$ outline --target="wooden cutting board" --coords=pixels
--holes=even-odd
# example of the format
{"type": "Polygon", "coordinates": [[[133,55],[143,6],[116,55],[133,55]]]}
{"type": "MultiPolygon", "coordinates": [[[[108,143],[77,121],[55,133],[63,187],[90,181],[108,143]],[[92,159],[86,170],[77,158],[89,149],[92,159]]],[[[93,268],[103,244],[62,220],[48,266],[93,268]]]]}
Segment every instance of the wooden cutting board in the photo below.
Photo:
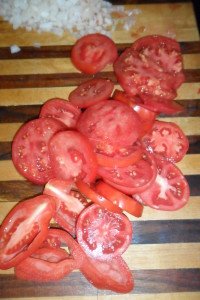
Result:
{"type": "MultiPolygon", "coordinates": [[[[128,32],[124,32],[121,28],[117,28],[113,34],[113,39],[118,45],[119,51],[123,49],[136,39],[146,34],[161,34],[174,37],[180,42],[184,59],[186,82],[179,88],[177,99],[185,108],[185,112],[177,116],[170,117],[164,116],[160,119],[177,122],[188,136],[190,143],[190,148],[187,155],[178,165],[186,176],[190,186],[191,194],[189,203],[182,209],[176,212],[161,212],[148,208],[144,208],[144,215],[139,220],[132,217],[134,232],[132,244],[124,255],[124,257],[135,276],[135,289],[128,295],[118,295],[109,291],[97,290],[88,283],[79,272],[75,272],[61,281],[50,283],[41,283],[27,282],[16,279],[12,269],[5,271],[0,270],[0,298],[25,299],[106,300],[120,299],[149,300],[156,299],[167,300],[200,299],[200,117],[200,48],[199,35],[192,4],[188,1],[179,2],[173,1],[163,3],[153,1],[115,1],[126,5],[126,9],[137,8],[141,9],[141,14],[137,16],[136,25],[128,32]]],[[[78,73],[72,65],[69,58],[71,46],[76,40],[66,32],[61,38],[51,34],[40,34],[33,32],[27,32],[21,29],[14,31],[10,25],[0,19],[0,223],[10,209],[19,201],[41,192],[42,188],[27,182],[16,172],[11,161],[11,141],[17,129],[24,122],[32,118],[37,117],[41,104],[49,98],[58,97],[67,99],[69,92],[87,77],[78,73]],[[15,43],[22,48],[18,54],[11,54],[9,47],[15,43]],[[41,43],[41,48],[33,47],[35,43],[41,43]]],[[[101,75],[109,77],[114,76],[110,67],[104,70],[101,75]]]]}

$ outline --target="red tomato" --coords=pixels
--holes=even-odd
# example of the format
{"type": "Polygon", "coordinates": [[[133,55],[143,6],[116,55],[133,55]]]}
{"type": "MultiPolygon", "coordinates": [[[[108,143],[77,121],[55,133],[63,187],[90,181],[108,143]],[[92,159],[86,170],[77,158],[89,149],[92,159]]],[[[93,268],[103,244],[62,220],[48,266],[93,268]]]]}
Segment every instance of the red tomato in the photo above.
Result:
{"type": "Polygon", "coordinates": [[[189,147],[189,143],[187,138],[179,126],[174,123],[170,122],[159,121],[155,121],[151,131],[144,136],[142,140],[147,150],[154,153],[155,155],[173,162],[179,162],[185,155],[189,147]]]}
{"type": "Polygon", "coordinates": [[[55,179],[51,179],[45,186],[43,193],[55,197],[57,205],[57,210],[54,219],[60,226],[72,235],[75,235],[75,226],[78,216],[83,209],[88,205],[88,203],[84,197],[77,191],[73,191],[71,194],[72,183],[73,185],[72,181],[68,181],[55,179]]]}
{"type": "Polygon", "coordinates": [[[103,178],[103,180],[108,182],[115,187],[115,184],[120,186],[124,186],[124,191],[126,194],[126,186],[128,195],[131,188],[131,193],[143,191],[149,187],[154,181],[156,177],[156,165],[153,156],[145,153],[143,158],[135,164],[130,165],[127,167],[115,167],[111,168],[107,167],[98,167],[98,175],[103,178]]]}
{"type": "Polygon", "coordinates": [[[69,130],[65,131],[59,132],[52,137],[49,144],[49,151],[53,170],[54,176],[58,179],[66,180],[73,179],[82,179],[86,182],[90,182],[94,180],[96,176],[97,166],[96,156],[95,155],[92,147],[86,138],[80,133],[76,131],[69,130]]]}
{"type": "Polygon", "coordinates": [[[98,289],[105,289],[120,293],[129,293],[134,287],[134,282],[132,274],[128,267],[126,263],[121,256],[119,256],[107,261],[102,261],[90,258],[91,259],[86,259],[80,269],[82,273],[86,278],[90,282],[98,289]]]}
{"type": "Polygon", "coordinates": [[[81,115],[77,124],[77,129],[85,135],[96,149],[97,152],[105,154],[113,154],[117,150],[130,146],[136,141],[140,134],[140,129],[141,125],[140,120],[136,112],[135,112],[127,105],[121,102],[113,100],[107,100],[96,104],[86,109],[81,115]]]}
{"type": "Polygon", "coordinates": [[[97,33],[93,34],[89,34],[80,38],[75,44],[72,49],[71,55],[71,59],[76,68],[81,71],[88,74],[94,74],[104,69],[106,65],[111,64],[115,61],[118,55],[116,46],[114,42],[108,37],[102,34],[97,33]]]}
{"type": "Polygon", "coordinates": [[[78,119],[81,112],[76,106],[66,100],[57,98],[53,98],[45,102],[42,107],[40,113],[40,117],[49,117],[57,119],[69,128],[74,128],[76,125],[78,119]]]}
{"type": "Polygon", "coordinates": [[[65,128],[63,124],[58,121],[54,119],[48,118],[40,118],[28,122],[21,126],[14,138],[12,145],[12,159],[15,166],[19,173],[32,182],[39,184],[44,184],[53,177],[52,167],[50,162],[48,146],[50,138],[57,132],[65,128]]]}
{"type": "Polygon", "coordinates": [[[115,204],[117,204],[120,208],[133,215],[137,217],[141,217],[143,210],[143,206],[132,198],[121,192],[110,185],[102,181],[99,181],[95,186],[96,191],[111,201],[115,204]]]}
{"type": "Polygon", "coordinates": [[[152,127],[154,123],[156,117],[156,113],[150,110],[143,105],[132,103],[131,106],[138,114],[142,123],[142,130],[141,136],[142,136],[148,132],[152,127]]]}
{"type": "Polygon", "coordinates": [[[76,182],[76,185],[79,190],[83,194],[93,202],[97,204],[110,211],[118,213],[121,213],[122,211],[118,206],[114,204],[110,201],[101,195],[100,195],[93,189],[87,184],[80,180],[76,182]]]}
{"type": "Polygon", "coordinates": [[[158,173],[155,181],[150,188],[143,192],[138,194],[139,193],[132,195],[136,200],[141,201],[145,204],[155,209],[162,210],[177,210],[184,206],[187,202],[189,198],[190,193],[188,184],[185,178],[179,169],[171,162],[167,162],[157,161],[158,173]]]}
{"type": "Polygon", "coordinates": [[[111,80],[102,78],[93,78],[93,79],[86,81],[81,84],[69,94],[69,100],[75,105],[76,105],[81,108],[85,108],[95,104],[103,100],[106,100],[110,98],[112,92],[114,87],[114,83],[111,80]]]}
{"type": "Polygon", "coordinates": [[[77,222],[77,240],[80,245],[84,250],[86,254],[94,258],[101,260],[106,260],[121,255],[128,247],[131,242],[132,236],[132,227],[131,223],[128,218],[124,215],[110,212],[108,210],[104,209],[98,205],[94,204],[84,210],[80,215],[77,222]]]}
{"type": "Polygon", "coordinates": [[[53,197],[45,196],[46,195],[41,195],[34,198],[21,202],[14,207],[7,216],[4,220],[0,228],[0,269],[7,269],[12,267],[16,265],[35,251],[37,250],[42,243],[47,237],[49,224],[51,219],[55,213],[55,203],[53,197]]]}

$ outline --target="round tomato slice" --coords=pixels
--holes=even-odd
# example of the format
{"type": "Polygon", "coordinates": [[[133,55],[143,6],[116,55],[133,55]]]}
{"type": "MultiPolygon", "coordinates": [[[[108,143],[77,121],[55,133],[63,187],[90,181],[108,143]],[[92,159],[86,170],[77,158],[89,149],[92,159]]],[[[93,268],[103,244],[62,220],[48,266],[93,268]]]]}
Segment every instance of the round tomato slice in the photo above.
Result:
{"type": "Polygon", "coordinates": [[[49,117],[54,118],[61,122],[69,128],[73,128],[77,125],[76,124],[81,112],[79,108],[78,108],[74,105],[66,100],[57,98],[53,98],[45,102],[42,107],[40,113],[39,117],[49,117]]]}
{"type": "Polygon", "coordinates": [[[21,202],[14,207],[7,216],[4,220],[0,228],[0,269],[7,269],[12,267],[16,265],[35,251],[36,251],[47,237],[49,224],[52,217],[54,216],[56,208],[54,199],[51,196],[41,195],[34,198],[21,202]]]}
{"type": "Polygon", "coordinates": [[[78,180],[76,183],[77,188],[79,189],[82,194],[83,194],[93,202],[97,204],[110,211],[118,213],[121,213],[122,211],[118,206],[114,204],[110,201],[101,195],[100,195],[93,189],[87,184],[82,181],[78,180]]]}
{"type": "Polygon", "coordinates": [[[142,140],[147,150],[154,153],[157,157],[164,158],[167,160],[174,162],[179,162],[185,155],[189,147],[189,143],[187,138],[179,126],[174,123],[170,122],[159,121],[155,121],[151,131],[144,136],[142,140]]]}
{"type": "Polygon", "coordinates": [[[66,180],[73,179],[82,179],[86,182],[92,182],[96,177],[97,167],[97,163],[95,154],[92,147],[87,139],[80,133],[76,131],[69,130],[65,131],[59,132],[52,137],[49,144],[49,151],[53,170],[54,176],[58,179],[66,180]]]}
{"type": "Polygon", "coordinates": [[[64,129],[65,127],[62,123],[54,119],[50,118],[40,118],[28,122],[22,125],[14,137],[12,145],[12,157],[13,163],[16,168],[20,174],[30,181],[39,184],[44,184],[53,177],[52,166],[50,161],[48,145],[51,138],[55,133],[59,131],[64,129]]]}
{"type": "Polygon", "coordinates": [[[132,238],[132,224],[126,216],[122,214],[112,213],[98,205],[94,204],[84,210],[80,215],[77,222],[77,239],[79,244],[83,249],[88,256],[101,260],[107,260],[120,255],[127,249],[131,242],[132,238]]]}
{"type": "Polygon", "coordinates": [[[140,201],[149,206],[155,209],[162,210],[177,210],[183,207],[188,202],[190,193],[188,184],[185,178],[180,170],[173,163],[159,160],[157,160],[157,165],[158,171],[157,176],[155,182],[151,185],[149,189],[141,193],[134,194],[133,196],[136,200],[140,201]]]}
{"type": "Polygon", "coordinates": [[[102,181],[99,181],[95,186],[96,191],[111,201],[115,204],[117,204],[120,208],[133,215],[137,217],[141,217],[143,210],[143,206],[132,198],[121,192],[110,185],[102,181]]]}
{"type": "Polygon", "coordinates": [[[136,141],[140,134],[141,123],[137,113],[132,110],[129,106],[121,102],[113,100],[105,100],[90,107],[85,110],[80,117],[77,124],[77,129],[89,139],[92,144],[95,148],[97,152],[108,155],[113,153],[117,150],[130,146],[136,141]]]}
{"type": "Polygon", "coordinates": [[[109,99],[113,90],[114,86],[114,84],[111,80],[102,78],[93,78],[93,79],[86,81],[81,84],[74,90],[69,94],[69,100],[75,105],[76,105],[81,108],[85,108],[95,104],[101,101],[109,99]]]}
{"type": "Polygon", "coordinates": [[[94,34],[89,34],[82,37],[76,42],[72,49],[71,55],[71,59],[76,68],[81,71],[87,74],[94,74],[100,71],[106,67],[106,65],[111,64],[115,61],[118,55],[117,48],[114,42],[108,37],[102,34],[96,33],[94,34]]]}

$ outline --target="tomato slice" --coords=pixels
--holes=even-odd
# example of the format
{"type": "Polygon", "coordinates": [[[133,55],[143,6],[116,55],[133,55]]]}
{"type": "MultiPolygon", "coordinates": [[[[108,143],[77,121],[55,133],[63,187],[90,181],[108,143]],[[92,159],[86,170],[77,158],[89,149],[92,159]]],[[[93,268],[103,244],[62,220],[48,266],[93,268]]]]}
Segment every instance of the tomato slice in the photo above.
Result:
{"type": "Polygon", "coordinates": [[[137,113],[132,110],[129,106],[121,102],[113,100],[105,100],[90,107],[85,110],[80,117],[77,124],[77,129],[89,139],[92,144],[95,148],[97,152],[108,155],[113,154],[115,151],[125,147],[130,146],[136,141],[140,134],[141,123],[137,113]]]}
{"type": "Polygon", "coordinates": [[[82,179],[86,182],[90,182],[94,180],[96,176],[97,167],[97,163],[95,153],[94,155],[93,149],[88,140],[80,133],[76,131],[69,130],[65,131],[59,132],[52,137],[49,144],[49,151],[53,170],[54,176],[58,179],[66,180],[73,179],[82,179]]]}
{"type": "Polygon", "coordinates": [[[110,185],[102,181],[99,181],[95,186],[96,191],[100,194],[119,206],[122,210],[124,210],[129,213],[135,216],[136,217],[141,217],[143,210],[143,206],[132,198],[121,192],[110,185]]]}
{"type": "Polygon", "coordinates": [[[15,273],[18,278],[25,280],[30,280],[34,281],[45,282],[59,280],[63,278],[74,270],[79,268],[81,264],[80,265],[81,260],[76,259],[81,252],[79,252],[79,246],[66,232],[59,230],[53,229],[49,230],[51,237],[53,235],[60,239],[60,242],[66,244],[70,249],[70,245],[74,245],[70,254],[63,249],[59,248],[54,248],[44,247],[39,249],[29,257],[28,257],[15,267],[15,273]],[[74,255],[75,251],[76,253],[75,258],[74,255]]]}
{"type": "Polygon", "coordinates": [[[143,105],[137,104],[132,103],[131,106],[138,114],[142,123],[142,128],[141,136],[145,135],[146,133],[150,131],[153,125],[156,118],[156,113],[152,111],[143,105]]]}
{"type": "Polygon", "coordinates": [[[111,80],[102,78],[93,78],[93,79],[86,81],[81,84],[69,94],[69,100],[75,105],[76,105],[81,108],[85,108],[95,104],[101,101],[109,99],[113,90],[114,86],[114,84],[111,80]]]}
{"type": "Polygon", "coordinates": [[[185,178],[180,170],[173,163],[159,160],[157,160],[157,164],[158,172],[155,182],[151,186],[150,188],[145,191],[141,193],[135,194],[133,196],[136,200],[141,201],[147,205],[155,209],[162,210],[177,210],[183,207],[188,202],[190,193],[188,184],[185,178]]]}
{"type": "Polygon", "coordinates": [[[80,180],[76,182],[76,185],[79,190],[83,194],[93,202],[112,212],[121,213],[122,211],[118,206],[114,204],[106,198],[101,195],[100,195],[93,189],[87,184],[80,180]]]}
{"type": "Polygon", "coordinates": [[[54,216],[56,208],[54,198],[49,196],[41,195],[34,198],[21,202],[14,207],[7,216],[4,220],[0,228],[0,269],[6,269],[11,268],[33,253],[42,243],[45,240],[48,233],[48,229],[51,218],[54,216]]]}
{"type": "Polygon", "coordinates": [[[45,102],[42,107],[40,113],[39,117],[49,117],[54,118],[61,122],[69,128],[73,128],[77,125],[76,124],[81,112],[79,108],[78,108],[74,105],[66,100],[58,98],[54,98],[45,102]]]}
{"type": "Polygon", "coordinates": [[[144,136],[142,140],[147,150],[154,153],[157,157],[164,158],[167,160],[174,162],[179,162],[185,155],[189,147],[189,143],[187,138],[179,126],[172,122],[155,121],[151,131],[148,134],[144,136]]]}
{"type": "Polygon", "coordinates": [[[50,160],[48,147],[50,138],[57,132],[64,129],[65,127],[62,123],[52,118],[40,118],[28,122],[21,126],[14,138],[12,145],[12,157],[13,163],[16,168],[20,174],[30,181],[37,184],[44,184],[53,177],[52,166],[50,160]]]}
{"type": "Polygon", "coordinates": [[[57,210],[54,219],[60,226],[72,235],[75,235],[75,226],[78,216],[80,213],[88,204],[87,200],[77,191],[73,191],[71,190],[73,183],[72,181],[68,181],[55,179],[51,179],[45,186],[43,193],[49,195],[54,196],[56,200],[55,200],[57,204],[57,210]]]}
{"type": "Polygon", "coordinates": [[[118,55],[116,46],[114,42],[108,37],[104,35],[99,33],[89,34],[84,36],[77,40],[75,44],[72,49],[71,55],[71,59],[76,68],[81,71],[88,74],[94,74],[100,71],[106,67],[106,65],[111,64],[115,61],[118,55]]]}
{"type": "Polygon", "coordinates": [[[132,236],[132,227],[131,223],[128,218],[124,215],[110,212],[96,204],[93,204],[84,210],[80,215],[77,222],[77,238],[78,242],[83,249],[87,255],[100,260],[106,260],[121,255],[128,247],[131,242],[132,236]]]}
{"type": "Polygon", "coordinates": [[[118,256],[107,261],[102,261],[90,258],[91,259],[86,259],[80,269],[82,273],[86,278],[90,282],[98,289],[105,289],[120,293],[128,293],[132,291],[134,287],[134,282],[133,278],[132,273],[129,269],[126,263],[121,256],[118,256]]]}

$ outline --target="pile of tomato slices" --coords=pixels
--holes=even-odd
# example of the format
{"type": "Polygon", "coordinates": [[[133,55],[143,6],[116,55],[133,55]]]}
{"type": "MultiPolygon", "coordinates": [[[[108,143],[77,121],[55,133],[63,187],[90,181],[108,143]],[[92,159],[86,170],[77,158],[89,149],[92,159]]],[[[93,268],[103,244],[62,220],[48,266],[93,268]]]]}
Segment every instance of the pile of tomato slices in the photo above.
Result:
{"type": "Polygon", "coordinates": [[[62,279],[74,270],[79,269],[87,280],[97,288],[112,290],[116,292],[127,293],[133,289],[134,283],[132,274],[122,256],[131,243],[133,231],[132,224],[127,216],[141,217],[145,206],[160,210],[177,210],[184,206],[189,198],[189,186],[184,176],[176,164],[184,158],[189,146],[188,140],[179,126],[172,122],[159,121],[157,117],[160,113],[169,114],[179,113],[183,108],[174,100],[177,89],[184,80],[182,60],[179,44],[174,40],[160,36],[147,36],[136,41],[118,57],[116,44],[103,34],[93,34],[82,38],[74,46],[72,52],[72,61],[77,68],[86,74],[95,74],[100,71],[108,64],[113,64],[113,69],[121,89],[114,89],[114,83],[108,78],[95,77],[82,83],[70,93],[68,100],[56,98],[48,100],[43,104],[38,118],[25,123],[17,132],[12,143],[12,161],[19,173],[32,183],[44,186],[43,193],[31,199],[22,201],[14,207],[4,220],[0,229],[0,269],[6,269],[14,267],[16,276],[21,279],[39,281],[49,281],[62,279]],[[52,228],[55,224],[59,229],[52,228]]]}

